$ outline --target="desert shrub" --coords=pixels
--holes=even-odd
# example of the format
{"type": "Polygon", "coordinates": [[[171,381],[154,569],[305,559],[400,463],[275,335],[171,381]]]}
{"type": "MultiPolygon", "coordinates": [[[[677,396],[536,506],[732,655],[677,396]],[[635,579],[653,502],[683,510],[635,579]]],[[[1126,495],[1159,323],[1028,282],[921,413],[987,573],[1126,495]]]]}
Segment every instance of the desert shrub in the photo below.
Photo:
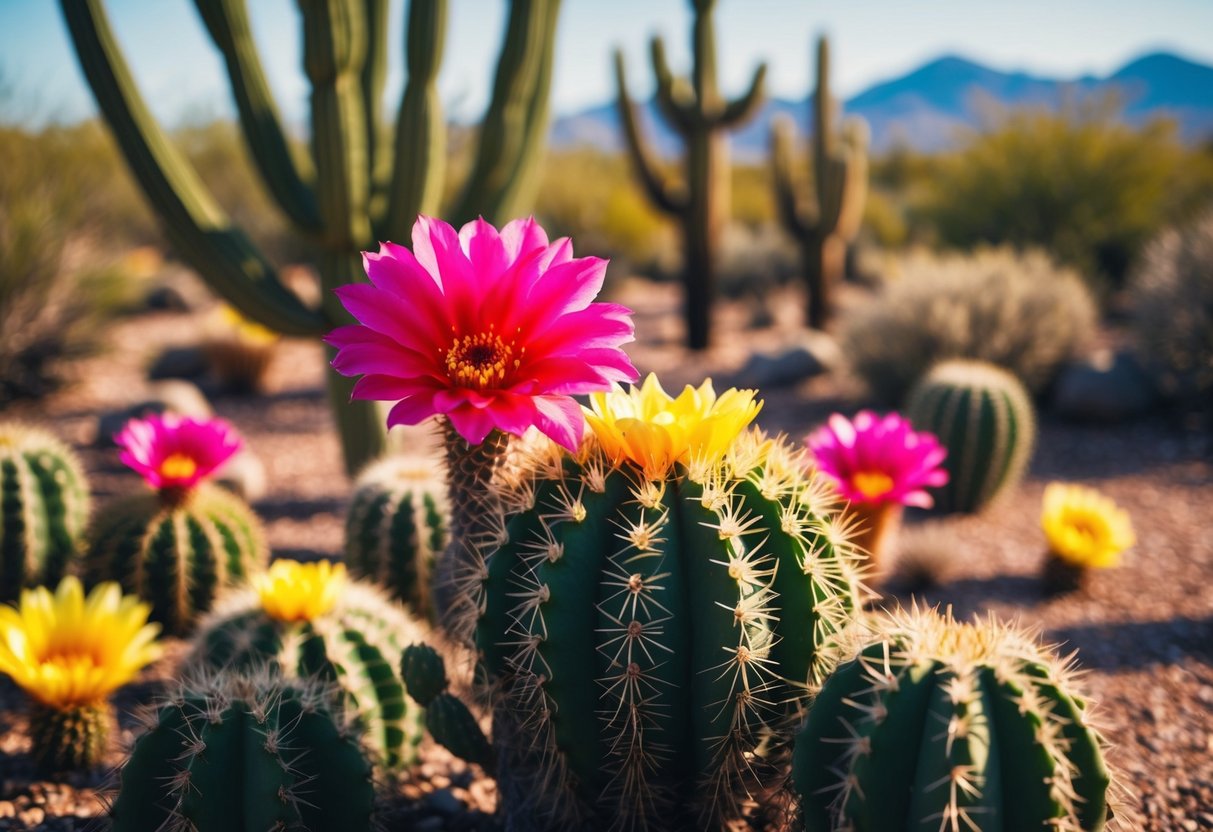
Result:
{"type": "Polygon", "coordinates": [[[1163,391],[1198,411],[1213,413],[1213,211],[1182,230],[1169,230],[1150,244],[1132,281],[1131,294],[1136,334],[1145,358],[1157,373],[1163,391]]]}
{"type": "Polygon", "coordinates": [[[873,301],[852,311],[843,321],[843,348],[852,367],[884,404],[899,405],[912,384],[936,362],[951,358],[979,359],[1002,366],[1017,375],[1031,391],[1039,392],[1053,379],[1061,363],[1074,355],[1091,333],[1095,323],[1095,307],[1089,291],[1074,271],[1056,266],[1045,254],[998,249],[938,258],[927,255],[910,256],[903,264],[900,275],[888,283],[873,301]]]}
{"type": "Polygon", "coordinates": [[[1118,123],[1106,105],[1093,113],[1016,112],[1006,117],[996,129],[972,137],[961,151],[938,159],[930,185],[918,209],[944,245],[967,248],[983,243],[1045,248],[1060,262],[1075,268],[1102,290],[1119,288],[1145,243],[1167,225],[1189,216],[1213,196],[1213,156],[1182,146],[1171,122],[1157,122],[1139,130],[1118,123]]]}

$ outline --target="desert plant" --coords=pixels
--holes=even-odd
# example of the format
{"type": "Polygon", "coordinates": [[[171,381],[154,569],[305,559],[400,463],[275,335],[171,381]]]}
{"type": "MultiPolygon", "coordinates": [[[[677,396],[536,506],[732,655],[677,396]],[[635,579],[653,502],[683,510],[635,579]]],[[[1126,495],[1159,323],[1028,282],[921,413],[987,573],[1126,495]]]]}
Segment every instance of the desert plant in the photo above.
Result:
{"type": "Polygon", "coordinates": [[[616,50],[614,60],[618,92],[617,108],[634,168],[650,200],[663,212],[676,218],[681,226],[684,246],[683,278],[688,347],[703,350],[710,341],[711,308],[715,292],[716,241],[723,232],[729,218],[731,172],[728,155],[728,132],[751,119],[763,101],[764,64],[756,68],[748,91],[739,99],[725,101],[717,86],[715,30],[712,14],[717,0],[692,0],[694,19],[692,47],[694,65],[691,80],[674,78],[666,60],[663,40],[658,36],[651,41],[651,57],[656,83],[656,101],[664,118],[685,143],[682,181],[672,181],[665,176],[642,137],[628,91],[622,51],[616,50]]]}
{"type": "Polygon", "coordinates": [[[1117,567],[1124,551],[1134,545],[1135,537],[1128,513],[1099,491],[1082,486],[1054,482],[1046,486],[1042,502],[1041,526],[1048,541],[1048,549],[1043,568],[1043,578],[1046,588],[1052,592],[1068,592],[1083,588],[1092,570],[1117,567]]]}
{"type": "Polygon", "coordinates": [[[1039,393],[1054,379],[1062,363],[1076,354],[1094,331],[1096,312],[1091,295],[1075,272],[1055,267],[1046,256],[1036,253],[1017,254],[1003,248],[938,259],[923,255],[907,258],[902,275],[889,283],[872,302],[853,311],[844,320],[842,343],[850,364],[882,403],[898,407],[913,384],[936,362],[956,358],[983,360],[1004,367],[1016,375],[1034,393],[1039,393]]]}
{"type": "Polygon", "coordinates": [[[344,566],[323,561],[307,564],[278,559],[265,574],[257,576],[251,589],[229,595],[199,626],[187,666],[217,672],[245,671],[267,663],[289,677],[317,677],[336,686],[342,699],[356,715],[366,743],[385,766],[392,768],[411,763],[422,734],[422,710],[410,704],[396,664],[405,646],[420,639],[423,629],[372,585],[346,581],[344,566]]]}
{"type": "Polygon", "coordinates": [[[491,747],[475,717],[464,703],[449,692],[449,681],[442,656],[433,648],[424,644],[414,644],[406,648],[401,657],[401,672],[410,696],[425,709],[426,729],[433,739],[460,758],[479,765],[491,772],[495,765],[491,747]]]}
{"type": "Polygon", "coordinates": [[[190,629],[197,615],[210,609],[222,588],[239,582],[264,565],[268,552],[260,522],[240,499],[206,480],[240,448],[240,441],[222,420],[196,420],[168,414],[130,422],[116,440],[123,449],[122,460],[139,473],[155,491],[123,497],[97,514],[89,531],[84,573],[91,584],[114,579],[127,591],[151,602],[152,616],[171,635],[182,635],[190,629]]]}
{"type": "Polygon", "coordinates": [[[202,348],[211,372],[224,390],[235,393],[245,394],[263,391],[267,374],[280,340],[278,334],[242,316],[232,308],[225,305],[217,309],[206,329],[202,344],[202,348]]]}
{"type": "MultiPolygon", "coordinates": [[[[446,18],[446,0],[416,0],[410,4],[406,34],[408,74],[393,143],[381,132],[381,105],[388,49],[387,0],[311,0],[301,3],[304,64],[311,86],[311,154],[289,143],[257,53],[244,0],[196,0],[199,12],[226,63],[248,148],[271,195],[299,232],[319,248],[319,271],[324,289],[363,279],[360,253],[376,239],[405,239],[418,213],[434,213],[443,182],[445,131],[436,89],[446,18]]],[[[102,0],[60,0],[82,68],[126,158],[181,256],[240,312],[286,335],[319,336],[348,318],[331,290],[323,292],[320,309],[307,306],[282,283],[269,261],[227,217],[192,168],[149,114],[106,19],[102,0]]],[[[545,130],[559,0],[514,0],[472,171],[452,213],[464,219],[481,214],[504,221],[522,212],[530,200],[545,130]]],[[[350,383],[336,374],[326,376],[349,472],[353,473],[384,450],[385,431],[373,403],[350,400],[350,383]]]]}
{"type": "Polygon", "coordinates": [[[941,513],[980,511],[1019,483],[1027,469],[1036,440],[1036,423],[1033,406],[1025,389],[1014,376],[996,367],[979,362],[947,361],[935,367],[912,389],[904,411],[915,426],[935,434],[948,451],[944,463],[949,475],[947,482],[933,492],[935,500],[934,510],[941,513]]]}
{"type": "Polygon", "coordinates": [[[1109,775],[1103,759],[1104,742],[1095,729],[1071,666],[1040,646],[1032,635],[994,621],[965,624],[931,611],[913,609],[871,619],[815,699],[795,744],[793,778],[801,798],[806,831],[813,832],[853,829],[859,832],[884,832],[891,829],[1024,830],[1046,827],[1100,832],[1108,820],[1109,775]]]}
{"type": "Polygon", "coordinates": [[[362,752],[355,723],[331,703],[330,691],[320,682],[288,681],[265,671],[252,674],[209,674],[184,681],[162,702],[150,708],[144,716],[145,729],[135,742],[120,772],[120,787],[110,811],[113,832],[145,832],[162,829],[190,829],[199,832],[252,829],[345,830],[363,832],[371,831],[374,797],[371,764],[362,752]]]}
{"type": "Polygon", "coordinates": [[[783,227],[800,242],[807,297],[806,321],[810,327],[823,328],[832,311],[831,294],[845,272],[847,248],[858,234],[863,217],[868,185],[868,126],[862,119],[848,119],[839,136],[835,129],[836,105],[829,88],[829,41],[822,36],[817,43],[817,78],[813,97],[813,133],[810,142],[815,196],[810,206],[801,196],[793,179],[791,157],[792,123],[785,119],[776,123],[772,132],[771,159],[776,198],[783,227]]]}
{"type": "Polygon", "coordinates": [[[16,600],[22,587],[58,583],[80,552],[83,533],[88,522],[90,498],[86,479],[79,460],[69,448],[48,432],[18,423],[2,423],[0,427],[0,530],[0,601],[16,600]]]}
{"type": "Polygon", "coordinates": [[[346,562],[355,575],[376,581],[421,617],[432,618],[433,612],[430,596],[430,582],[436,558],[443,552],[448,541],[448,517],[445,474],[439,461],[420,457],[392,456],[375,463],[358,476],[346,515],[346,562]]]}
{"type": "Polygon", "coordinates": [[[1148,247],[1130,288],[1137,340],[1147,360],[1158,376],[1163,391],[1197,412],[1213,418],[1213,211],[1185,229],[1165,232],[1148,247]]]}
{"type": "Polygon", "coordinates": [[[495,702],[493,727],[506,815],[539,818],[553,828],[708,829],[740,815],[749,798],[778,794],[782,776],[781,737],[831,661],[823,645],[855,615],[859,599],[856,557],[846,539],[832,493],[822,480],[804,477],[801,454],[747,426],[760,408],[751,391],[730,390],[717,397],[708,382],[671,400],[652,376],[639,389],[592,395],[588,419],[595,435],[574,459],[549,444],[531,446],[494,484],[509,512],[497,548],[490,548],[467,616],[495,702]]]}

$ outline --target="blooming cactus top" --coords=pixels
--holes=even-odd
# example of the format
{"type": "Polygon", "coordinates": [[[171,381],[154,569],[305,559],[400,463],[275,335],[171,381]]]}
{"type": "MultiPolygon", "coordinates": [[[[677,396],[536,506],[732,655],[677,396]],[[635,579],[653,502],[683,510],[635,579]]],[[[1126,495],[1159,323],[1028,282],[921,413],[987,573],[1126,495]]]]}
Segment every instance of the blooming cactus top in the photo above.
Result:
{"type": "Polygon", "coordinates": [[[337,328],[325,339],[338,350],[332,366],[343,375],[363,375],[354,387],[353,398],[398,401],[388,415],[388,425],[415,424],[434,414],[443,414],[466,441],[477,445],[494,429],[521,436],[532,425],[567,449],[577,449],[585,424],[573,395],[606,389],[613,381],[633,381],[638,374],[620,347],[634,338],[629,308],[592,301],[602,287],[607,262],[595,257],[575,258],[568,238],[550,244],[544,230],[532,219],[513,221],[499,231],[482,219],[467,224],[458,232],[445,222],[422,216],[413,227],[413,250],[384,242],[378,253],[364,253],[364,264],[371,283],[343,286],[336,293],[359,324],[337,328]]]}
{"type": "Polygon", "coordinates": [[[153,487],[159,489],[190,489],[212,474],[241,449],[243,441],[227,422],[217,418],[199,419],[166,413],[162,415],[151,415],[144,419],[132,419],[114,439],[122,449],[120,460],[141,475],[153,487]]]}
{"type": "Polygon", "coordinates": [[[933,499],[925,489],[948,483],[948,472],[940,466],[948,452],[930,432],[914,432],[910,423],[895,412],[882,417],[865,409],[851,421],[840,414],[833,414],[826,425],[809,435],[806,441],[816,468],[834,481],[841,494],[851,502],[871,505],[898,504],[927,508],[933,506],[933,499]]]}
{"type": "Polygon", "coordinates": [[[286,622],[307,621],[315,620],[332,610],[346,585],[347,575],[345,565],[341,563],[335,565],[327,560],[309,563],[281,559],[273,562],[266,572],[251,579],[263,609],[273,619],[286,622]]]}
{"type": "Polygon", "coordinates": [[[1052,553],[1063,560],[1080,567],[1106,568],[1118,565],[1122,552],[1135,544],[1135,537],[1129,515],[1110,499],[1094,489],[1054,482],[1048,485],[1044,491],[1041,523],[1052,553]]]}

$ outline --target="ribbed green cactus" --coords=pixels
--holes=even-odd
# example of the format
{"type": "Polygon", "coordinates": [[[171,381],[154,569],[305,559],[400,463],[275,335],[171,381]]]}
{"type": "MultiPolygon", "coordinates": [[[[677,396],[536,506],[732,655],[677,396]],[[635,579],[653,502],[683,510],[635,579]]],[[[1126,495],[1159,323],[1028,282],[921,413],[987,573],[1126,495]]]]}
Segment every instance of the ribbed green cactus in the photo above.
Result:
{"type": "Polygon", "coordinates": [[[448,540],[448,518],[445,476],[439,461],[393,455],[376,463],[358,477],[346,516],[346,562],[354,574],[377,581],[420,616],[433,619],[433,607],[430,597],[430,583],[436,558],[443,552],[448,540]]]}
{"type": "MultiPolygon", "coordinates": [[[[300,234],[318,250],[323,302],[319,309],[309,308],[279,280],[274,268],[219,207],[195,172],[154,120],[139,93],[105,15],[103,0],[60,0],[83,71],[123,153],[180,255],[241,313],[283,334],[319,336],[348,318],[331,288],[365,278],[359,253],[380,239],[407,240],[417,213],[437,214],[447,148],[436,81],[444,40],[447,0],[412,0],[406,30],[408,76],[392,142],[383,141],[381,113],[387,54],[387,0],[301,0],[304,67],[311,86],[311,151],[290,144],[256,52],[245,0],[195,0],[203,21],[224,58],[248,148],[268,190],[300,234]]],[[[543,146],[559,0],[512,0],[507,32],[470,179],[453,213],[460,220],[481,215],[498,224],[524,213],[534,188],[535,171],[543,146]]],[[[372,402],[350,401],[350,381],[330,372],[330,396],[343,441],[347,469],[353,473],[384,450],[384,424],[372,402]]]]}
{"type": "Polygon", "coordinates": [[[936,511],[942,513],[967,513],[980,511],[1004,493],[1018,484],[1025,472],[1035,443],[1036,423],[1031,400],[1023,385],[1007,371],[983,362],[954,360],[939,364],[917,383],[908,396],[904,412],[917,429],[933,432],[948,450],[945,466],[949,473],[949,483],[934,492],[936,511]]]}
{"type": "Polygon", "coordinates": [[[372,829],[373,800],[372,767],[359,746],[356,726],[331,705],[330,691],[318,683],[285,682],[266,673],[251,676],[225,673],[185,682],[173,696],[145,716],[146,730],[137,740],[121,772],[120,788],[111,810],[112,832],[148,832],[163,829],[190,829],[199,832],[228,832],[232,830],[344,830],[363,832],[372,829]]]}
{"type": "Polygon", "coordinates": [[[967,830],[989,832],[1046,829],[1102,831],[1108,818],[1109,775],[1103,760],[1103,742],[1091,725],[1087,706],[1076,690],[1071,667],[1043,649],[1028,635],[995,622],[962,624],[933,612],[916,610],[874,620],[858,645],[827,680],[812,704],[806,724],[796,737],[793,780],[803,802],[804,828],[809,832],[915,830],[967,830]]]}
{"type": "MultiPolygon", "coordinates": [[[[409,703],[397,666],[403,646],[420,639],[423,629],[372,585],[352,582],[334,588],[330,608],[323,606],[307,607],[297,586],[286,583],[276,600],[272,590],[265,587],[231,595],[199,626],[187,666],[214,671],[246,670],[266,663],[290,677],[316,677],[336,685],[347,704],[358,717],[367,744],[389,769],[411,763],[422,734],[422,710],[409,703]],[[292,618],[275,603],[304,603],[292,618]]],[[[272,588],[278,561],[265,578],[272,588]]]]}
{"type": "Polygon", "coordinates": [[[180,636],[189,631],[198,615],[210,610],[221,591],[248,578],[266,563],[268,552],[261,523],[241,500],[215,485],[203,484],[184,495],[140,494],[120,500],[97,515],[88,535],[89,545],[85,561],[85,576],[90,585],[109,580],[118,582],[126,593],[137,595],[152,605],[151,619],[161,623],[166,634],[180,636]]]}
{"type": "Polygon", "coordinates": [[[17,423],[0,424],[0,601],[15,601],[22,587],[57,584],[79,552],[82,534],[88,521],[89,497],[87,483],[80,464],[73,452],[50,433],[17,423]]]}
{"type": "Polygon", "coordinates": [[[575,462],[540,449],[532,462],[501,475],[501,498],[512,509],[498,548],[487,556],[475,624],[482,665],[495,696],[494,739],[503,752],[497,768],[516,780],[502,791],[507,814],[538,818],[553,828],[708,829],[738,817],[748,800],[776,792],[783,781],[781,748],[799,707],[831,663],[823,644],[848,623],[857,610],[856,562],[826,487],[802,474],[802,460],[789,447],[754,430],[735,439],[721,462],[694,461],[657,474],[626,461],[614,464],[592,443],[575,462]]]}
{"type": "Polygon", "coordinates": [[[813,102],[814,127],[810,141],[815,197],[811,202],[800,195],[792,173],[791,149],[793,129],[789,119],[781,119],[773,125],[771,155],[773,180],[781,221],[788,233],[800,241],[808,303],[806,317],[809,326],[822,329],[831,312],[833,287],[841,281],[845,267],[847,247],[858,233],[863,216],[868,184],[868,126],[861,118],[849,119],[842,127],[841,140],[835,129],[836,105],[829,88],[829,41],[822,36],[817,43],[817,74],[813,102]]]}
{"type": "Polygon", "coordinates": [[[107,747],[112,716],[108,703],[79,705],[64,709],[34,703],[29,716],[29,734],[31,742],[31,754],[36,770],[43,774],[52,774],[75,771],[87,771],[100,765],[107,747]]]}
{"type": "Polygon", "coordinates": [[[683,280],[688,345],[693,349],[704,349],[710,342],[711,308],[715,293],[714,271],[717,259],[717,246],[727,226],[730,210],[731,172],[727,131],[737,128],[754,116],[764,100],[765,64],[757,67],[748,90],[741,98],[727,102],[718,90],[713,12],[717,0],[692,0],[694,23],[692,43],[693,67],[691,79],[675,78],[666,61],[664,44],[660,36],[651,41],[651,58],[656,81],[656,103],[669,126],[682,137],[685,147],[681,181],[668,180],[643,139],[628,91],[622,51],[616,50],[614,60],[618,91],[617,106],[628,149],[642,186],[658,209],[674,217],[681,226],[684,246],[683,280]]]}
{"type": "Polygon", "coordinates": [[[476,719],[464,703],[450,693],[444,660],[431,646],[415,643],[406,648],[401,659],[401,671],[410,696],[425,709],[427,730],[434,740],[462,759],[480,765],[491,773],[494,765],[492,750],[476,719]]]}

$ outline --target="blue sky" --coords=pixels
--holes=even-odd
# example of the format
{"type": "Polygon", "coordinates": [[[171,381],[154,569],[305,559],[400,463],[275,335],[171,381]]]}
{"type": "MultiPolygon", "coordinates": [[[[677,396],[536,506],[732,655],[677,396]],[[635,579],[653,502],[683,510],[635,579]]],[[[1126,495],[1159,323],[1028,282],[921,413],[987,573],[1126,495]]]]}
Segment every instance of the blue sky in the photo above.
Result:
{"type": "MultiPolygon", "coordinates": [[[[770,63],[770,90],[778,96],[802,97],[810,84],[810,37],[824,31],[833,38],[836,89],[846,96],[944,53],[958,53],[1001,69],[1017,69],[1063,77],[1107,73],[1140,53],[1165,48],[1213,65],[1213,0],[758,0],[721,0],[716,20],[723,87],[727,93],[739,93],[759,59],[770,63]]],[[[624,48],[637,95],[651,89],[646,45],[651,34],[664,33],[673,66],[687,67],[690,12],[686,0],[563,0],[553,102],[560,113],[607,101],[614,93],[608,59],[615,44],[624,48]]],[[[220,63],[190,0],[107,0],[112,20],[144,91],[157,115],[171,124],[229,114],[230,104],[220,63]]],[[[72,120],[92,114],[94,105],[80,75],[55,0],[0,0],[0,77],[8,91],[8,119],[72,120]]],[[[504,17],[505,0],[450,0],[449,41],[439,84],[451,115],[475,119],[487,97],[504,17]]],[[[250,0],[254,27],[270,79],[289,120],[301,122],[306,112],[306,86],[299,69],[299,37],[293,0],[250,0]]],[[[389,95],[395,100],[404,75],[398,51],[389,78],[389,95]]],[[[396,0],[391,38],[401,41],[403,0],[396,0]]]]}

